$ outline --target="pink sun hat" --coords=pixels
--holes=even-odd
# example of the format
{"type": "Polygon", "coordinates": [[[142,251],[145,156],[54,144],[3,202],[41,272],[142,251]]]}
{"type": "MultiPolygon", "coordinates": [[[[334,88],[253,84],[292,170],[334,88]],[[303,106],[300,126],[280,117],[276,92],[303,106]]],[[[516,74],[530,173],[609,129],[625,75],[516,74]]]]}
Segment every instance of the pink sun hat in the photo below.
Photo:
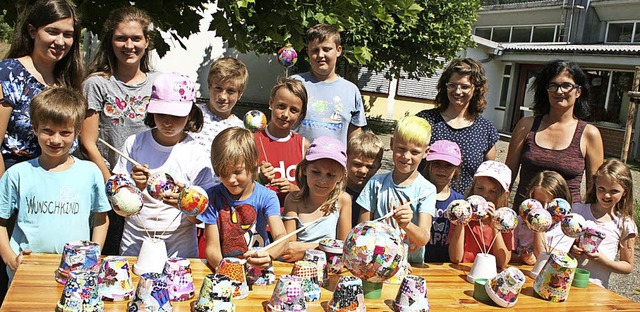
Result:
{"type": "Polygon", "coordinates": [[[183,117],[189,114],[196,99],[196,91],[194,82],[189,77],[176,73],[165,73],[158,76],[153,84],[151,96],[147,110],[148,113],[155,113],[183,117]]]}
{"type": "Polygon", "coordinates": [[[339,163],[342,167],[346,168],[347,155],[346,154],[346,149],[343,143],[339,140],[335,138],[326,136],[320,136],[315,139],[310,145],[306,154],[305,159],[308,161],[313,161],[321,159],[330,159],[335,161],[339,163]]]}
{"type": "Polygon", "coordinates": [[[462,157],[461,152],[459,146],[455,143],[451,141],[447,140],[438,140],[433,143],[430,147],[428,152],[426,156],[426,161],[433,161],[438,160],[445,161],[455,166],[459,166],[462,161],[462,157]]]}

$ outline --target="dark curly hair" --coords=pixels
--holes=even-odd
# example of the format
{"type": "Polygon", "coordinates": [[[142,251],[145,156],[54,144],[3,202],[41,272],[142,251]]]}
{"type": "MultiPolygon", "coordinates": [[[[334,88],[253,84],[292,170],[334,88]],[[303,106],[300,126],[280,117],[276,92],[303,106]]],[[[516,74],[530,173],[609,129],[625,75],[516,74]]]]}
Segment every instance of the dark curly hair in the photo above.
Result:
{"type": "Polygon", "coordinates": [[[446,85],[454,74],[457,74],[463,76],[469,75],[470,79],[474,86],[474,94],[470,101],[467,111],[468,116],[474,118],[483,112],[486,107],[486,100],[484,96],[488,89],[488,82],[483,68],[480,62],[470,58],[465,58],[463,59],[455,59],[451,61],[442,74],[438,82],[437,88],[438,92],[435,99],[438,109],[442,112],[448,108],[449,102],[446,85]]]}
{"type": "Polygon", "coordinates": [[[550,110],[550,106],[549,97],[547,89],[549,82],[555,77],[565,71],[571,75],[576,84],[580,85],[581,91],[581,95],[576,100],[573,110],[573,115],[577,118],[585,120],[590,115],[588,102],[589,98],[589,83],[586,75],[576,63],[564,60],[555,60],[546,64],[542,70],[537,74],[534,83],[531,88],[534,92],[534,104],[532,108],[535,115],[540,116],[548,114],[550,110]]]}

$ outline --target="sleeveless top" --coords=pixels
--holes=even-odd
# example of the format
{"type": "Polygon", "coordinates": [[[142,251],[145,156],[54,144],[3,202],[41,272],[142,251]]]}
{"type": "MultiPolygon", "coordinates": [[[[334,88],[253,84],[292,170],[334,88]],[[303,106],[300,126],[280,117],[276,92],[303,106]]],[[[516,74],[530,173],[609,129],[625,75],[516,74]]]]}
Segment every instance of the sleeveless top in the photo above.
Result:
{"type": "Polygon", "coordinates": [[[573,202],[580,202],[580,189],[583,173],[586,167],[585,158],[580,148],[580,141],[587,123],[581,120],[579,120],[571,142],[569,146],[562,150],[554,150],[541,147],[535,143],[535,136],[542,120],[542,116],[537,116],[534,120],[533,124],[523,144],[521,155],[521,161],[520,178],[514,202],[514,207],[519,207],[520,203],[526,198],[527,187],[534,175],[545,170],[557,171],[566,181],[572,194],[573,202]]]}
{"type": "MultiPolygon", "coordinates": [[[[323,239],[336,239],[336,235],[339,216],[340,214],[337,202],[336,201],[335,208],[337,208],[324,219],[297,234],[297,241],[304,242],[317,243],[323,239]]],[[[296,230],[304,226],[309,223],[304,223],[297,217],[283,217],[284,220],[296,219],[296,230]]]]}

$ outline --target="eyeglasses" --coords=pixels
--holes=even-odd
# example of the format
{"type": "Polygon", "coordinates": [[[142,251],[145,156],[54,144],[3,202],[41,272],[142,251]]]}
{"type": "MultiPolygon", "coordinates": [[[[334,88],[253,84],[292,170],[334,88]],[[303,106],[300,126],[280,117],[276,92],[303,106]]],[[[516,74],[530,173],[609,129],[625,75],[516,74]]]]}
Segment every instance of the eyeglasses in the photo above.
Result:
{"type": "Polygon", "coordinates": [[[457,90],[459,86],[462,92],[466,93],[470,92],[473,87],[473,85],[467,84],[446,83],[446,86],[447,90],[452,91],[457,90]]]}
{"type": "Polygon", "coordinates": [[[573,84],[568,82],[564,82],[560,84],[554,83],[549,83],[547,87],[547,91],[552,92],[557,92],[559,88],[560,89],[562,93],[563,92],[567,93],[572,91],[573,89],[578,88],[581,86],[578,84],[573,84]]]}

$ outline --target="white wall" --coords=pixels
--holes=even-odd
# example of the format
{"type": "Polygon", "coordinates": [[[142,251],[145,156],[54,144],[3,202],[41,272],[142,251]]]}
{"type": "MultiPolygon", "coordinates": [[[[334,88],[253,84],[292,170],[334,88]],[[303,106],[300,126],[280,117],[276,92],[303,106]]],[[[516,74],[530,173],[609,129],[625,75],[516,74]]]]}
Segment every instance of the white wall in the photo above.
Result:
{"type": "Polygon", "coordinates": [[[241,54],[234,50],[227,47],[221,37],[216,36],[216,32],[208,30],[212,18],[211,14],[215,11],[215,4],[209,4],[203,14],[203,18],[200,23],[200,32],[181,40],[188,50],[183,49],[177,41],[167,32],[160,33],[171,49],[161,58],[154,51],[152,64],[157,71],[164,72],[178,72],[189,76],[198,83],[199,97],[209,98],[207,84],[208,69],[215,59],[225,56],[235,57],[245,62],[249,71],[249,82],[241,101],[267,104],[270,90],[279,77],[285,75],[285,68],[276,61],[275,50],[273,55],[264,55],[258,56],[252,53],[248,54],[241,54]]]}

